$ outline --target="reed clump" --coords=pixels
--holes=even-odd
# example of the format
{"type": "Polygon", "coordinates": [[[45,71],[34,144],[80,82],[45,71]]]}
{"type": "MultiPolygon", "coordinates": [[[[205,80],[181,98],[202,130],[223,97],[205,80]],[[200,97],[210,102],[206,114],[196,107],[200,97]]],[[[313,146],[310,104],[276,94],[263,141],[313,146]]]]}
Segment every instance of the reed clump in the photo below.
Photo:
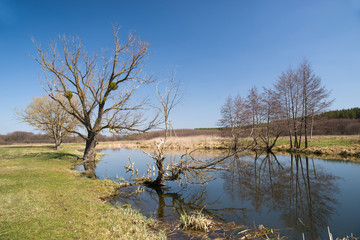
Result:
{"type": "Polygon", "coordinates": [[[198,231],[207,232],[211,229],[213,225],[213,221],[208,217],[207,217],[200,211],[196,211],[188,215],[185,211],[180,216],[180,227],[183,229],[193,230],[198,231]]]}

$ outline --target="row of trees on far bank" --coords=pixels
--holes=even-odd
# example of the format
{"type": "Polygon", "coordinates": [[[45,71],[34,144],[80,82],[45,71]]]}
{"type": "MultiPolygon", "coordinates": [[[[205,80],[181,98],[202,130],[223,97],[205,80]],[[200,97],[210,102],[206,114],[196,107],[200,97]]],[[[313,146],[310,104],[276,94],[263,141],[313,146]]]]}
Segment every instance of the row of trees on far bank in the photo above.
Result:
{"type": "Polygon", "coordinates": [[[264,88],[260,92],[257,87],[250,88],[248,95],[245,98],[238,95],[234,98],[228,97],[221,108],[221,118],[219,122],[220,125],[231,129],[233,140],[232,148],[237,149],[239,138],[247,134],[253,138],[256,144],[263,144],[268,152],[274,146],[279,136],[286,131],[289,138],[290,148],[300,148],[302,143],[306,149],[308,146],[308,138],[312,136],[313,128],[314,116],[323,112],[331,105],[330,92],[322,85],[321,80],[314,72],[308,60],[304,60],[296,69],[290,67],[280,75],[279,79],[274,83],[273,88],[264,88]]]}

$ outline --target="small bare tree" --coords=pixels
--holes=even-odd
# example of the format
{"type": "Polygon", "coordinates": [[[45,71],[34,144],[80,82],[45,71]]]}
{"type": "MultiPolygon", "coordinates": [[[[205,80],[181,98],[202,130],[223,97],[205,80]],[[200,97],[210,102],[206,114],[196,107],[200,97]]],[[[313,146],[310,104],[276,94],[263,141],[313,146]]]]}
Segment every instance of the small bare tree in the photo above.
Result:
{"type": "MultiPolygon", "coordinates": [[[[33,98],[33,101],[22,111],[17,112],[18,117],[23,121],[28,123],[32,126],[46,133],[54,139],[55,146],[56,150],[58,150],[65,136],[69,135],[71,133],[68,131],[74,131],[79,124],[78,120],[63,109],[63,108],[59,103],[54,101],[48,96],[39,97],[33,98]]],[[[64,98],[57,96],[63,103],[65,105],[67,105],[64,98]]]]}
{"type": "Polygon", "coordinates": [[[250,123],[251,125],[251,131],[250,135],[253,139],[253,140],[256,146],[257,145],[257,141],[258,135],[259,125],[261,121],[261,117],[260,113],[261,109],[261,100],[262,102],[261,96],[258,91],[257,87],[252,87],[250,90],[248,95],[246,101],[247,110],[251,119],[250,123]]]}
{"type": "Polygon", "coordinates": [[[232,137],[232,144],[231,148],[236,151],[238,147],[238,143],[242,133],[242,130],[249,122],[248,112],[246,107],[246,103],[244,99],[238,94],[234,99],[230,96],[227,98],[224,104],[221,108],[221,118],[219,121],[220,126],[225,127],[230,129],[232,137]]]}
{"type": "Polygon", "coordinates": [[[281,133],[281,108],[276,95],[274,91],[270,89],[264,88],[261,100],[260,115],[260,122],[257,133],[258,137],[262,142],[265,146],[265,150],[270,153],[281,133]]]}
{"type": "Polygon", "coordinates": [[[164,184],[162,183],[166,180],[165,175],[164,163],[165,159],[166,150],[168,143],[169,128],[170,114],[176,105],[180,103],[181,99],[181,96],[179,87],[179,83],[175,81],[175,73],[173,72],[171,76],[167,86],[165,88],[163,93],[159,90],[158,85],[156,95],[160,106],[156,106],[161,115],[163,119],[164,129],[164,134],[163,138],[161,138],[159,143],[154,143],[156,148],[153,153],[144,152],[154,160],[157,168],[158,174],[157,178],[153,181],[148,183],[150,184],[148,185],[159,186],[164,184]]]}
{"type": "Polygon", "coordinates": [[[38,54],[33,58],[42,68],[45,74],[46,81],[43,87],[52,100],[60,104],[65,111],[76,118],[81,124],[85,132],[65,129],[77,134],[86,141],[83,158],[85,170],[87,170],[86,163],[95,161],[96,136],[102,131],[107,130],[117,133],[127,131],[144,131],[153,127],[155,120],[146,122],[142,111],[145,102],[132,101],[138,88],[145,84],[150,83],[151,79],[141,75],[144,62],[148,55],[148,48],[149,44],[138,39],[130,33],[126,42],[121,44],[118,35],[119,28],[114,27],[114,47],[110,57],[103,53],[99,59],[97,55],[90,57],[79,39],[64,36],[59,38],[57,42],[51,44],[49,50],[45,51],[34,42],[38,54]],[[66,105],[60,96],[66,96],[66,105]]]}

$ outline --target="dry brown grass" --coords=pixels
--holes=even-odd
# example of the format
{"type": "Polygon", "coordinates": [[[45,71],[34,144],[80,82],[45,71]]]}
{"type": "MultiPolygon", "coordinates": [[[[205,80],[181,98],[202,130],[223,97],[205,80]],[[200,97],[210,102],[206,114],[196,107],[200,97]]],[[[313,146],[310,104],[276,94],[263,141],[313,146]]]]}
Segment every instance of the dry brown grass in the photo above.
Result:
{"type": "MultiPolygon", "coordinates": [[[[195,149],[222,149],[226,148],[231,140],[230,138],[220,137],[216,136],[200,135],[198,136],[176,137],[169,137],[167,143],[168,149],[178,150],[195,149]]],[[[98,145],[98,148],[117,148],[122,147],[147,149],[151,149],[155,146],[154,143],[158,143],[160,140],[160,138],[155,138],[150,140],[127,141],[109,142],[103,142],[98,145]]]]}

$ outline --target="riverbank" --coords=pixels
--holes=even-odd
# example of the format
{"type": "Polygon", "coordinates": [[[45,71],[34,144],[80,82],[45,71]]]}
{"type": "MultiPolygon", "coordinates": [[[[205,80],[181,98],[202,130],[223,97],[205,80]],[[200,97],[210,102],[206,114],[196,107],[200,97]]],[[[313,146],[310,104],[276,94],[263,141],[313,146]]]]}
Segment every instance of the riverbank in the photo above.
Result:
{"type": "MultiPolygon", "coordinates": [[[[0,202],[0,239],[116,239],[120,238],[131,239],[164,239],[167,232],[171,232],[175,225],[168,229],[162,225],[158,226],[154,220],[146,218],[131,208],[116,208],[104,202],[107,198],[118,192],[118,184],[111,181],[96,181],[82,177],[82,175],[72,169],[74,165],[79,163],[77,158],[82,153],[77,151],[84,145],[76,144],[63,144],[61,150],[55,151],[51,145],[0,147],[0,202]]],[[[208,138],[202,142],[200,137],[196,139],[177,139],[183,143],[184,149],[173,140],[170,147],[182,152],[192,146],[202,146],[202,153],[206,154],[211,147],[220,151],[224,151],[222,146],[230,139],[221,139],[208,138]]],[[[153,145],[154,139],[144,144],[137,142],[124,142],[100,143],[97,149],[126,147],[139,148],[150,151],[150,147],[153,145]]],[[[329,142],[338,143],[338,147],[356,147],[357,139],[330,139],[329,142]]],[[[262,233],[253,228],[252,233],[262,233]]]]}
{"type": "MultiPolygon", "coordinates": [[[[274,152],[283,153],[296,153],[309,155],[314,157],[319,156],[326,159],[336,159],[356,161],[360,161],[360,135],[351,135],[347,136],[315,136],[309,140],[309,148],[290,149],[288,137],[280,137],[273,149],[274,152]]],[[[232,142],[230,138],[210,136],[197,136],[195,137],[175,137],[169,138],[168,145],[168,149],[172,151],[178,151],[183,153],[187,151],[196,150],[202,151],[213,150],[226,151],[232,142]]],[[[102,142],[97,147],[98,149],[105,148],[119,148],[124,147],[134,149],[141,149],[151,151],[154,147],[154,143],[159,141],[159,138],[148,140],[129,141],[107,142],[102,142]]],[[[251,141],[250,137],[249,139],[243,139],[239,142],[241,146],[247,146],[251,141]]]]}
{"type": "Polygon", "coordinates": [[[145,217],[135,210],[128,208],[116,208],[103,201],[116,192],[118,187],[117,183],[110,181],[95,181],[81,176],[81,174],[71,169],[77,161],[77,157],[80,153],[76,151],[77,145],[64,145],[62,150],[56,151],[50,145],[34,146],[0,147],[0,239],[166,239],[165,233],[157,230],[156,221],[145,217]]]}
{"type": "Polygon", "coordinates": [[[45,145],[12,146],[0,147],[0,207],[0,239],[166,239],[169,234],[176,239],[224,235],[225,225],[228,232],[234,231],[235,236],[245,236],[249,239],[263,239],[267,236],[278,235],[267,228],[251,228],[223,223],[215,223],[211,232],[207,233],[196,232],[187,230],[183,232],[178,225],[168,225],[164,223],[159,224],[155,219],[145,217],[136,210],[124,205],[117,207],[105,202],[113,196],[119,194],[119,184],[109,180],[95,180],[83,177],[81,173],[73,170],[74,166],[80,164],[78,158],[82,154],[77,150],[81,146],[77,144],[63,144],[61,150],[55,151],[52,145],[45,145]]]}

